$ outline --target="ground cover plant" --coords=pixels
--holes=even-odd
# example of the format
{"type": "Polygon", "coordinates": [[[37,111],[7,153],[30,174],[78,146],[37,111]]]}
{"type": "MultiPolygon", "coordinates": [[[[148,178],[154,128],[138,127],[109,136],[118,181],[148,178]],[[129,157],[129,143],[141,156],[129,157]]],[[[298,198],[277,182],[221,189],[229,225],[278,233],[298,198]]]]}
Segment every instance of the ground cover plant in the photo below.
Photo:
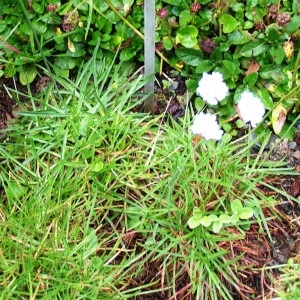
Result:
{"type": "MultiPolygon", "coordinates": [[[[231,137],[237,135],[237,129],[242,125],[236,115],[235,107],[245,90],[249,90],[261,100],[268,114],[267,120],[259,126],[258,131],[274,131],[277,135],[293,137],[295,131],[286,131],[299,113],[299,87],[298,72],[300,60],[299,49],[299,4],[297,0],[285,1],[264,1],[250,0],[240,3],[232,1],[196,1],[158,0],[156,4],[156,20],[155,35],[157,59],[155,71],[160,72],[167,65],[171,66],[173,76],[184,76],[186,86],[190,93],[194,93],[194,101],[198,110],[205,109],[217,113],[222,127],[231,137]],[[196,91],[199,80],[205,73],[214,71],[219,72],[230,89],[230,93],[218,104],[210,104],[196,91]]],[[[144,61],[143,47],[144,45],[143,2],[130,0],[80,1],[75,0],[58,3],[51,1],[24,1],[20,0],[16,2],[6,1],[2,4],[0,30],[2,45],[2,74],[8,78],[18,74],[22,84],[33,82],[39,72],[36,64],[47,62],[48,70],[68,77],[77,70],[82,60],[89,60],[99,40],[100,46],[97,51],[97,58],[112,59],[117,48],[121,48],[119,60],[126,69],[132,61],[144,61]]]]}
{"type": "Polygon", "coordinates": [[[21,0],[16,3],[4,1],[1,13],[1,75],[8,78],[17,75],[24,88],[5,88],[18,105],[1,130],[0,161],[1,270],[0,274],[1,296],[10,299],[45,298],[62,299],[236,299],[288,297],[299,292],[297,285],[299,253],[297,230],[299,182],[294,168],[281,161],[268,160],[274,147],[267,142],[271,129],[278,135],[292,139],[296,130],[299,96],[299,21],[297,1],[272,2],[250,1],[243,3],[228,2],[156,1],[156,72],[164,75],[163,86],[166,102],[155,118],[141,111],[142,105],[148,96],[143,89],[149,81],[136,66],[144,61],[143,3],[138,1],[68,1],[60,3],[21,0]],[[185,108],[176,122],[166,115],[173,109],[174,96],[185,108]],[[279,174],[295,178],[290,192],[282,183],[279,174]],[[176,86],[180,77],[186,86],[185,95],[179,99],[176,86]],[[36,90],[29,85],[38,81],[36,90]],[[281,264],[284,273],[278,273],[281,264]]]}
{"type": "MultiPolygon", "coordinates": [[[[265,179],[273,174],[292,173],[289,169],[280,167],[281,163],[269,163],[259,155],[251,156],[250,150],[256,141],[245,138],[233,144],[195,139],[190,128],[192,124],[192,111],[188,111],[180,122],[162,123],[161,118],[154,118],[144,113],[132,113],[133,108],[143,101],[137,93],[144,84],[142,75],[125,84],[119,67],[103,63],[97,66],[95,57],[81,69],[74,81],[56,77],[59,88],[53,83],[39,95],[30,97],[30,111],[24,106],[16,113],[20,118],[4,130],[5,136],[0,146],[1,170],[1,272],[1,297],[13,299],[41,298],[64,299],[154,299],[234,299],[272,293],[267,287],[272,281],[265,275],[265,286],[247,284],[250,277],[273,273],[260,268],[266,263],[272,261],[269,243],[276,232],[266,221],[281,222],[273,209],[278,199],[262,192],[261,186],[268,186],[265,179]],[[253,261],[256,251],[247,253],[254,245],[264,250],[258,254],[264,259],[257,264],[253,261]],[[201,212],[202,220],[193,226],[191,218],[201,212]],[[255,244],[247,234],[260,237],[260,244],[255,244]],[[258,270],[251,274],[253,266],[258,270]]],[[[22,96],[20,92],[10,90],[16,98],[22,96]]]]}

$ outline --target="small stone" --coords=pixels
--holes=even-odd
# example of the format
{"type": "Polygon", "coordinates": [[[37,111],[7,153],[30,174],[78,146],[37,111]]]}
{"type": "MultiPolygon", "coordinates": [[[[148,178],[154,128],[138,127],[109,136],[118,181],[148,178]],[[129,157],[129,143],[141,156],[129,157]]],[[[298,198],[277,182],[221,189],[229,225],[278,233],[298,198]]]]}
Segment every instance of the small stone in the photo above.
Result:
{"type": "Polygon", "coordinates": [[[297,143],[295,142],[289,142],[288,145],[289,149],[292,150],[296,150],[297,146],[297,143]]]}

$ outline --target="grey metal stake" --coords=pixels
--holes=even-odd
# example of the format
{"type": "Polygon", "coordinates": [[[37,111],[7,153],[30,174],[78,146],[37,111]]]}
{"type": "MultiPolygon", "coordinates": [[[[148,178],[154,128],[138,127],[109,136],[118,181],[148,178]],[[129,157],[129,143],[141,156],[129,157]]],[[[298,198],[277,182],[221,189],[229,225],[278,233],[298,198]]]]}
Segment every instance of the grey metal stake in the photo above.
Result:
{"type": "Polygon", "coordinates": [[[154,113],[155,100],[154,95],[154,83],[155,61],[155,4],[155,0],[144,0],[144,51],[145,77],[150,79],[146,84],[144,88],[144,92],[150,95],[146,99],[144,103],[144,108],[145,112],[149,112],[154,113]]]}

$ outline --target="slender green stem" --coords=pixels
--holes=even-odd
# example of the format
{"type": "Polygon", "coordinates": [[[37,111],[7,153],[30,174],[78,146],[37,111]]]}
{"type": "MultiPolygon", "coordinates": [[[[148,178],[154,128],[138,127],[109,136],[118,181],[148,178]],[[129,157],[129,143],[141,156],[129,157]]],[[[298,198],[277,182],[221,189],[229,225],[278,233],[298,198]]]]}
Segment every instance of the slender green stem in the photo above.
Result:
{"type": "Polygon", "coordinates": [[[292,87],[295,87],[296,85],[296,83],[298,72],[300,61],[300,51],[298,51],[298,53],[295,65],[293,72],[292,81],[292,87]]]}

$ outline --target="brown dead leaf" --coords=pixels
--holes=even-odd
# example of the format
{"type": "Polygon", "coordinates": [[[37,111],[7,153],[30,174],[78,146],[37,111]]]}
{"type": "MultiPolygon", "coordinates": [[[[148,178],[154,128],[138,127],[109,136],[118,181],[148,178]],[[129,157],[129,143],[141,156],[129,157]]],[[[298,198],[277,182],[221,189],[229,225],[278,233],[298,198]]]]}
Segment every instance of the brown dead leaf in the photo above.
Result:
{"type": "Polygon", "coordinates": [[[291,192],[293,197],[295,197],[299,195],[300,191],[300,180],[299,176],[296,176],[294,179],[293,183],[291,189],[292,187],[292,191],[291,192]]]}
{"type": "Polygon", "coordinates": [[[256,72],[260,69],[260,65],[259,63],[255,61],[251,61],[246,72],[245,73],[246,76],[252,73],[256,72]]]}

